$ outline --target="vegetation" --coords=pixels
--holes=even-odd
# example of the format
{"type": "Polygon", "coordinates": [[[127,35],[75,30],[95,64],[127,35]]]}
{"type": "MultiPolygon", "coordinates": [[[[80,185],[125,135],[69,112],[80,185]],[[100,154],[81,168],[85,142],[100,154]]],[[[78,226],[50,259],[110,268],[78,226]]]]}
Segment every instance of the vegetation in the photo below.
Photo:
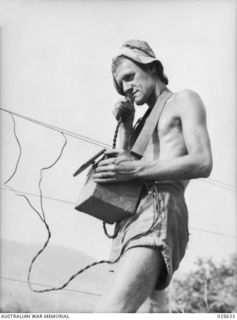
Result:
{"type": "Polygon", "coordinates": [[[230,258],[228,262],[223,262],[217,265],[210,259],[205,260],[200,258],[196,261],[197,270],[189,272],[185,278],[181,280],[174,280],[173,285],[173,291],[172,293],[173,299],[171,310],[173,312],[187,312],[192,313],[203,312],[226,313],[237,312],[237,254],[233,254],[230,258]]]}

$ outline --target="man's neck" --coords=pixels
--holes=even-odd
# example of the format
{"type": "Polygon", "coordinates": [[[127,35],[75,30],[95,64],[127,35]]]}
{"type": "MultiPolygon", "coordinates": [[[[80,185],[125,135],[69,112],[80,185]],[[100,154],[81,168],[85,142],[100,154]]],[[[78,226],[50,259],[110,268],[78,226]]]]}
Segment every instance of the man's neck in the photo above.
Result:
{"type": "Polygon", "coordinates": [[[160,81],[156,83],[156,86],[153,92],[147,101],[147,106],[148,104],[149,108],[153,108],[153,107],[155,104],[158,98],[162,92],[166,89],[166,85],[162,82],[160,81]]]}

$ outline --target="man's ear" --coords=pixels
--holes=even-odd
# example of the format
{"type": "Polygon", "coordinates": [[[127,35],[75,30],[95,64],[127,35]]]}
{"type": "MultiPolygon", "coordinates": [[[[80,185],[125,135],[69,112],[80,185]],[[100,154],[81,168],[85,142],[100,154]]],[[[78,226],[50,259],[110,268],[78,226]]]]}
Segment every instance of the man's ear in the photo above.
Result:
{"type": "Polygon", "coordinates": [[[151,63],[149,66],[149,70],[153,76],[154,75],[156,74],[156,67],[155,63],[151,63]]]}

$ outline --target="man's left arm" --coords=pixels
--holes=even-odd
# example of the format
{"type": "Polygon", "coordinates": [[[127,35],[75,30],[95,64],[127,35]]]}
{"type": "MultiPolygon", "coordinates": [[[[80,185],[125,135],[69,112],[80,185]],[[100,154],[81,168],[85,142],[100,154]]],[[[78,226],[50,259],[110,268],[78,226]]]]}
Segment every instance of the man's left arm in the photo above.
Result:
{"type": "Polygon", "coordinates": [[[138,172],[137,176],[139,176],[149,180],[151,179],[164,180],[168,179],[181,180],[205,177],[209,176],[212,169],[212,156],[209,136],[208,134],[206,122],[206,112],[202,101],[196,93],[189,91],[182,94],[180,98],[180,113],[182,125],[182,130],[186,148],[187,150],[187,154],[172,159],[153,161],[147,165],[142,166],[138,172]]]}

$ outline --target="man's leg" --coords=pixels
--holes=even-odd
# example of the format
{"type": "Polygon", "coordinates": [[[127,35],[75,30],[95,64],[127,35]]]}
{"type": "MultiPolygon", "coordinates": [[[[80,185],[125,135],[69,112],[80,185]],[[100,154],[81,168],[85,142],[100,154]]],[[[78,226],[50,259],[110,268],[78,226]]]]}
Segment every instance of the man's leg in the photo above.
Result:
{"type": "Polygon", "coordinates": [[[168,296],[167,289],[166,290],[162,290],[160,291],[154,290],[151,294],[148,300],[149,308],[149,313],[165,313],[169,312],[169,300],[168,296]]]}
{"type": "Polygon", "coordinates": [[[135,312],[148,297],[151,293],[155,285],[158,275],[164,270],[165,266],[162,256],[158,248],[138,247],[130,249],[125,253],[116,269],[111,286],[106,295],[104,295],[99,303],[99,306],[95,312],[114,312],[118,313],[125,312],[135,312]]]}

